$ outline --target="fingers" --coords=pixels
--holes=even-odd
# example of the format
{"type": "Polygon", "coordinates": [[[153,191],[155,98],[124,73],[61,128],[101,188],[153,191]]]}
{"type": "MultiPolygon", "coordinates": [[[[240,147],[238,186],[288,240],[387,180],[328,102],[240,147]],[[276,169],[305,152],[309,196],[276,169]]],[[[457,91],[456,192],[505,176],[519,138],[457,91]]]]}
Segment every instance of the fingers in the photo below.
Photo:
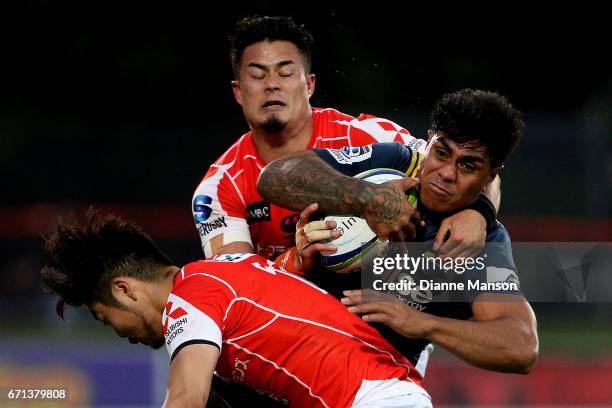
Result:
{"type": "Polygon", "coordinates": [[[369,314],[364,314],[362,317],[363,320],[370,323],[381,323],[389,325],[391,319],[389,315],[385,313],[373,313],[369,314]]]}
{"type": "Polygon", "coordinates": [[[393,230],[389,232],[389,242],[400,242],[411,241],[415,239],[417,234],[417,229],[411,217],[410,221],[401,226],[400,230],[393,230]]]}
{"type": "Polygon", "coordinates": [[[364,290],[347,290],[343,291],[344,299],[343,297],[340,302],[348,306],[364,304],[381,303],[397,302],[397,300],[394,296],[369,289],[364,290]]]}
{"type": "Polygon", "coordinates": [[[447,258],[466,258],[478,256],[484,247],[484,240],[479,240],[480,236],[474,234],[465,236],[466,234],[461,232],[461,230],[453,227],[451,221],[444,220],[434,240],[433,250],[440,256],[447,258]]]}
{"type": "Polygon", "coordinates": [[[300,218],[298,223],[296,226],[297,230],[298,229],[307,225],[308,223],[312,214],[317,211],[318,207],[318,203],[313,203],[306,207],[300,214],[300,218]]]}
{"type": "Polygon", "coordinates": [[[342,303],[348,306],[361,304],[362,302],[362,291],[360,290],[346,290],[342,292],[345,297],[341,299],[341,303],[342,303]]]}
{"type": "Polygon", "coordinates": [[[311,257],[315,255],[316,253],[325,252],[333,252],[337,251],[337,247],[336,246],[332,244],[328,244],[316,243],[317,244],[312,244],[307,246],[302,252],[302,256],[305,257],[311,257]]]}
{"type": "Polygon", "coordinates": [[[403,241],[413,240],[416,236],[416,229],[415,225],[411,222],[403,226],[402,230],[404,233],[404,237],[403,241]]]}
{"type": "Polygon", "coordinates": [[[312,221],[296,232],[296,245],[300,250],[315,242],[326,240],[331,240],[339,238],[341,234],[340,230],[335,230],[336,226],[336,222],[332,221],[312,221]]]}
{"type": "Polygon", "coordinates": [[[452,242],[447,245],[445,243],[446,248],[441,248],[446,251],[440,253],[446,258],[454,258],[452,259],[461,258],[474,258],[478,256],[482,250],[482,248],[478,246],[470,244],[464,244],[456,242],[452,242]]]}
{"type": "Polygon", "coordinates": [[[303,227],[304,232],[307,236],[310,232],[322,229],[326,229],[326,221],[321,220],[319,221],[314,221],[306,223],[303,227]]]}
{"type": "Polygon", "coordinates": [[[425,227],[425,225],[426,225],[424,220],[422,220],[420,212],[419,212],[416,210],[414,210],[410,217],[412,221],[415,226],[417,225],[421,227],[425,227]]]}
{"type": "Polygon", "coordinates": [[[441,249],[445,242],[445,241],[450,234],[451,230],[450,229],[451,224],[445,220],[441,224],[439,229],[434,239],[433,251],[439,253],[440,253],[441,249]]]}
{"type": "Polygon", "coordinates": [[[419,183],[419,179],[417,178],[405,177],[401,180],[401,184],[403,191],[407,191],[413,188],[419,183]]]}
{"type": "Polygon", "coordinates": [[[348,311],[352,313],[358,314],[369,315],[372,317],[372,315],[378,315],[376,320],[369,320],[372,321],[384,322],[392,316],[392,313],[396,310],[393,305],[393,302],[372,302],[370,303],[364,303],[348,307],[348,311]]]}
{"type": "Polygon", "coordinates": [[[313,203],[305,208],[300,214],[300,218],[296,226],[295,242],[296,240],[297,253],[300,257],[309,255],[322,250],[327,251],[333,251],[337,249],[335,246],[318,246],[305,253],[304,250],[309,247],[312,243],[325,240],[332,240],[337,238],[341,235],[340,231],[335,230],[336,226],[336,222],[319,220],[309,222],[310,217],[318,208],[318,203],[313,203]]]}

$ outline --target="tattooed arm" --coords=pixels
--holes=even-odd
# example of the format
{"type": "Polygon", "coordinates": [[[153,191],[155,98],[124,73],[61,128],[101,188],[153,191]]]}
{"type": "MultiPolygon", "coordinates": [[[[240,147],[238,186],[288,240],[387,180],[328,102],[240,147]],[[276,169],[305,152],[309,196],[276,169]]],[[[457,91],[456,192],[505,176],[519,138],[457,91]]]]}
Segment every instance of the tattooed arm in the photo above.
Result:
{"type": "Polygon", "coordinates": [[[420,225],[420,216],[408,201],[405,192],[417,184],[416,179],[406,178],[379,184],[375,184],[341,174],[330,166],[313,151],[305,150],[273,162],[264,168],[258,180],[257,188],[262,197],[277,205],[294,210],[300,211],[312,203],[318,203],[320,212],[327,214],[354,214],[363,217],[381,239],[402,240],[413,239],[416,234],[415,225],[420,225]]]}

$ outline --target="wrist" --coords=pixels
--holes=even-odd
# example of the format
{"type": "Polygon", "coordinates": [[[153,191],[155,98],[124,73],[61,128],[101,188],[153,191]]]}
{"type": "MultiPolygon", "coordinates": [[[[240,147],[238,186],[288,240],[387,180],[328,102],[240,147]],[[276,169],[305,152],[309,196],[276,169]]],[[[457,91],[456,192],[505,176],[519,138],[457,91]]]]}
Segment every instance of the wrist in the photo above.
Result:
{"type": "Polygon", "coordinates": [[[376,203],[374,199],[376,193],[380,186],[369,182],[360,180],[360,183],[355,186],[357,192],[356,197],[356,203],[355,214],[361,216],[366,216],[366,214],[370,214],[376,210],[376,203]]]}
{"type": "Polygon", "coordinates": [[[486,223],[486,230],[491,231],[497,224],[495,207],[493,205],[487,197],[481,194],[476,201],[466,208],[472,210],[473,210],[479,213],[484,219],[486,223]]]}
{"type": "Polygon", "coordinates": [[[442,319],[437,316],[433,315],[427,315],[430,317],[424,321],[424,332],[422,337],[432,342],[440,328],[441,323],[442,319]]]}
{"type": "Polygon", "coordinates": [[[469,208],[468,208],[464,210],[466,214],[467,214],[473,217],[476,222],[478,223],[478,227],[483,230],[487,229],[488,225],[487,219],[485,217],[482,213],[475,209],[469,208]]]}

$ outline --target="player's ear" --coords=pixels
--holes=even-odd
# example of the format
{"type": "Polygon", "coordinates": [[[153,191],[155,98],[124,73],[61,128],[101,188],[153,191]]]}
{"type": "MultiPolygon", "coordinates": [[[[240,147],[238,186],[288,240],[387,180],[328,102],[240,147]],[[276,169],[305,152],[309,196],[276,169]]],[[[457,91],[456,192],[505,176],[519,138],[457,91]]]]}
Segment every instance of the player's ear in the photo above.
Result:
{"type": "Polygon", "coordinates": [[[238,104],[242,105],[242,98],[240,84],[239,80],[232,80],[231,83],[232,91],[235,99],[238,104]]]}
{"type": "Polygon", "coordinates": [[[112,292],[115,298],[122,303],[128,303],[129,300],[133,301],[137,301],[136,286],[136,282],[134,279],[127,277],[115,277],[112,282],[112,292]]]}
{"type": "Polygon", "coordinates": [[[434,130],[430,129],[427,131],[428,139],[429,142],[433,136],[434,136],[435,132],[434,130]]]}
{"type": "Polygon", "coordinates": [[[499,166],[492,169],[489,175],[487,182],[487,186],[495,180],[495,179],[499,174],[503,168],[504,167],[503,165],[499,165],[499,166]]]}
{"type": "Polygon", "coordinates": [[[316,78],[315,74],[310,74],[306,76],[307,86],[307,90],[309,98],[313,95],[315,90],[316,78]]]}

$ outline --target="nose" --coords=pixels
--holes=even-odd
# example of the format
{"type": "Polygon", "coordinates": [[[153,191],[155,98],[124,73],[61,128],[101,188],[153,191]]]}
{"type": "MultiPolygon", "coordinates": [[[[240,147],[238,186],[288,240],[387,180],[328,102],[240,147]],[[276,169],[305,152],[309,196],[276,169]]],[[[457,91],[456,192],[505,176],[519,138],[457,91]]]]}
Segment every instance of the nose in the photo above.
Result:
{"type": "Polygon", "coordinates": [[[274,92],[280,90],[280,84],[278,80],[275,75],[269,75],[266,77],[265,88],[267,92],[274,92]]]}
{"type": "Polygon", "coordinates": [[[456,180],[457,168],[454,163],[450,162],[448,162],[441,166],[438,170],[438,172],[442,180],[443,181],[447,183],[454,183],[456,180]]]}

